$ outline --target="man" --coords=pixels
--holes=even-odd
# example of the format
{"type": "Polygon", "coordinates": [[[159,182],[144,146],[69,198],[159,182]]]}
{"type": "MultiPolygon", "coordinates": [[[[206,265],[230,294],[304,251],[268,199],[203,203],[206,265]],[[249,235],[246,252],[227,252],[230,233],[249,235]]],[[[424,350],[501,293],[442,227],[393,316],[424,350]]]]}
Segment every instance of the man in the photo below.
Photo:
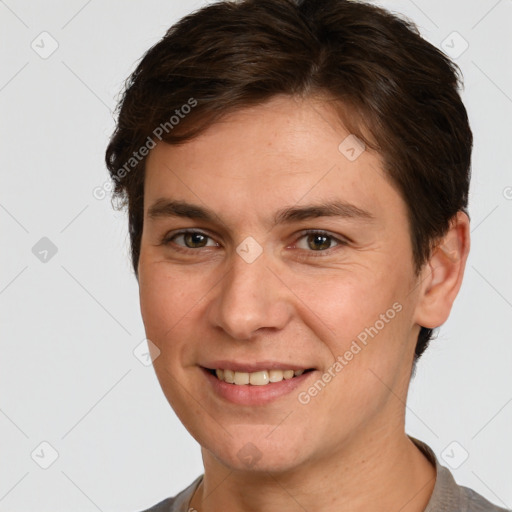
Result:
{"type": "Polygon", "coordinates": [[[448,470],[440,465],[427,445],[405,435],[405,406],[411,373],[435,329],[446,321],[461,284],[470,243],[467,211],[472,135],[460,96],[456,66],[420,36],[413,25],[369,4],[339,0],[249,0],[214,4],[182,19],[144,57],[130,79],[120,107],[118,124],[105,156],[118,195],[128,207],[133,266],[139,283],[142,315],[159,382],[172,408],[202,448],[205,472],[180,494],[153,506],[152,511],[341,511],[392,510],[401,511],[503,511],[467,488],[458,486],[448,470]]]}

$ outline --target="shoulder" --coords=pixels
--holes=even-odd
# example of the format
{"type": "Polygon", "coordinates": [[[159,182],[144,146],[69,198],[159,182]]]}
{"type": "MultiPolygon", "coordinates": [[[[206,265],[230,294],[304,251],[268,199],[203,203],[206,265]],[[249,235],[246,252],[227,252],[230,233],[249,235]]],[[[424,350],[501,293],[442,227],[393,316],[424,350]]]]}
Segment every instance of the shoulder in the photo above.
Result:
{"type": "Polygon", "coordinates": [[[448,468],[440,464],[433,450],[425,443],[410,436],[409,437],[414,443],[424,454],[436,468],[436,480],[433,492],[430,500],[424,512],[456,511],[459,512],[512,512],[508,509],[502,508],[492,503],[472,489],[457,484],[452,474],[448,468]]]}
{"type": "Polygon", "coordinates": [[[192,512],[188,506],[193,494],[203,477],[201,474],[197,479],[193,481],[190,485],[178,494],[176,496],[167,498],[157,503],[149,508],[140,512],[192,512]]]}
{"type": "Polygon", "coordinates": [[[143,511],[141,512],[170,512],[175,510],[174,504],[175,502],[175,497],[170,497],[158,503],[143,511]]]}
{"type": "Polygon", "coordinates": [[[462,498],[467,503],[466,507],[467,512],[511,512],[504,508],[499,507],[489,501],[478,493],[471,489],[466,487],[460,486],[460,490],[462,498]]]}

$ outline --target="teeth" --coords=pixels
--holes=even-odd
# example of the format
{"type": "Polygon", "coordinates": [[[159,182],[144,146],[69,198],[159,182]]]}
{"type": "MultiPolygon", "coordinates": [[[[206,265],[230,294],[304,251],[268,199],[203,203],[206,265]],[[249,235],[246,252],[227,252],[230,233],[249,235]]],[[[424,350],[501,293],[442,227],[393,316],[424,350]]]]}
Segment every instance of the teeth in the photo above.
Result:
{"type": "Polygon", "coordinates": [[[217,369],[215,372],[218,379],[225,382],[237,385],[249,385],[261,386],[269,383],[275,383],[284,380],[289,380],[295,376],[299,376],[303,374],[305,370],[275,370],[252,372],[253,373],[243,372],[237,372],[226,369],[217,369]]]}
{"type": "MultiPolygon", "coordinates": [[[[251,376],[249,373],[239,372],[235,372],[234,375],[234,384],[239,385],[245,385],[249,384],[253,374],[251,376]]],[[[251,382],[253,385],[254,383],[255,382],[251,382]]]]}

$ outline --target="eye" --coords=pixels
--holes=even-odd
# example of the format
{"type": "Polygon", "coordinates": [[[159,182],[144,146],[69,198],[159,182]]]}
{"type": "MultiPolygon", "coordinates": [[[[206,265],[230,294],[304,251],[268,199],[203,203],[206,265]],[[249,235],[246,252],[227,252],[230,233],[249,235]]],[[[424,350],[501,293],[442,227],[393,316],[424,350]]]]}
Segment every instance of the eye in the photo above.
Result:
{"type": "MultiPolygon", "coordinates": [[[[308,230],[303,232],[292,247],[298,249],[311,253],[330,253],[330,249],[334,249],[337,246],[348,245],[347,241],[334,236],[327,232],[319,230],[308,230]]],[[[212,237],[201,231],[189,230],[184,230],[179,232],[166,235],[162,241],[162,245],[168,245],[173,244],[175,249],[181,251],[186,251],[210,247],[219,247],[218,243],[214,241],[212,237]]]]}
{"type": "Polygon", "coordinates": [[[218,244],[211,239],[211,237],[202,232],[198,231],[181,231],[183,232],[176,233],[170,236],[167,235],[162,241],[162,244],[166,245],[172,242],[182,248],[187,249],[196,249],[210,246],[218,246],[218,244]],[[209,240],[211,243],[207,244],[209,240]]]}
{"type": "Polygon", "coordinates": [[[295,248],[312,252],[325,252],[334,247],[341,245],[347,245],[347,242],[332,235],[324,231],[314,230],[308,230],[310,231],[303,232],[302,235],[294,245],[295,248]]]}

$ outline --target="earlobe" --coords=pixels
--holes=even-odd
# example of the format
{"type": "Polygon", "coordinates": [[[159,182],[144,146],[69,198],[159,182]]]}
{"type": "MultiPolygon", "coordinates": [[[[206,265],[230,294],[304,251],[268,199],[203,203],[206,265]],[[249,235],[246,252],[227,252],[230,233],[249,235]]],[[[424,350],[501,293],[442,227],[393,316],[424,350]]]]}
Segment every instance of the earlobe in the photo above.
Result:
{"type": "Polygon", "coordinates": [[[463,212],[458,212],[451,222],[449,230],[432,251],[431,257],[425,265],[421,277],[421,289],[415,313],[415,322],[422,327],[433,328],[439,327],[447,320],[454,301],[460,289],[469,252],[470,244],[469,217],[463,212]]]}

